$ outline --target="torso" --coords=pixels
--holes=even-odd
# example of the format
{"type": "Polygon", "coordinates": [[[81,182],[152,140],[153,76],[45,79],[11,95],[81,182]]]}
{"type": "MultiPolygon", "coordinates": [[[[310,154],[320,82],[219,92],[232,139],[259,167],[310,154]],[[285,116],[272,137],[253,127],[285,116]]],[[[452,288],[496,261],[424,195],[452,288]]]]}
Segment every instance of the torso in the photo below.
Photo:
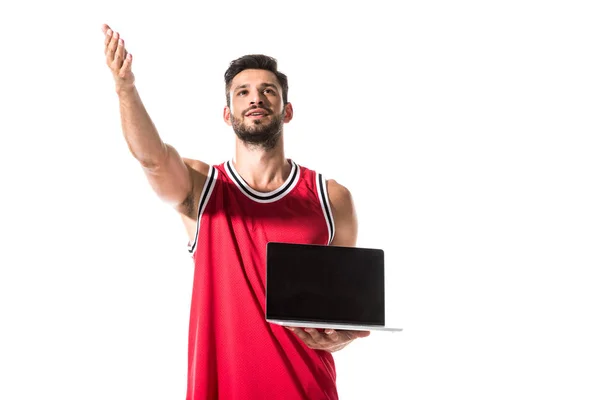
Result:
{"type": "Polygon", "coordinates": [[[326,182],[314,172],[295,164],[286,180],[274,190],[263,192],[256,191],[244,182],[231,164],[226,163],[212,168],[199,196],[200,217],[190,236],[190,252],[194,258],[195,268],[190,323],[188,399],[221,398],[248,398],[337,399],[333,358],[329,352],[310,349],[293,333],[280,326],[265,322],[265,243],[276,241],[327,245],[332,239],[334,228],[326,216],[330,205],[319,190],[326,182]]]}

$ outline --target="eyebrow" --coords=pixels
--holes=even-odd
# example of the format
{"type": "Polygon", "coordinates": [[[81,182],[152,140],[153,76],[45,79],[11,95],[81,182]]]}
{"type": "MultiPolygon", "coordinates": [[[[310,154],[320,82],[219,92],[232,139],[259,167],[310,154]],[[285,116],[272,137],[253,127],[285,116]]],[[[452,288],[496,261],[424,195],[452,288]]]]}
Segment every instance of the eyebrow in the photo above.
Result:
{"type": "MultiPolygon", "coordinates": [[[[263,83],[258,86],[260,87],[271,87],[277,90],[277,86],[275,84],[271,83],[263,83]]],[[[234,91],[236,91],[239,89],[246,88],[250,85],[246,84],[241,84],[243,85],[239,85],[234,88],[234,91]]]]}

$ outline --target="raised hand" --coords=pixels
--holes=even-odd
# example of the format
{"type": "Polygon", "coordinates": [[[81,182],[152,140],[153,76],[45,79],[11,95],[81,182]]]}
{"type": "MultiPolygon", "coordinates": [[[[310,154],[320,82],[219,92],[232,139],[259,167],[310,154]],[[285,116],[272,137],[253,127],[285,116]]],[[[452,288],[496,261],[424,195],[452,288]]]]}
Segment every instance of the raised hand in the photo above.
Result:
{"type": "Polygon", "coordinates": [[[126,51],[123,39],[120,36],[118,32],[114,32],[108,25],[104,24],[102,27],[103,32],[105,35],[105,50],[106,62],[110,69],[115,80],[117,92],[123,90],[133,88],[135,79],[131,69],[132,61],[132,55],[126,51]]]}

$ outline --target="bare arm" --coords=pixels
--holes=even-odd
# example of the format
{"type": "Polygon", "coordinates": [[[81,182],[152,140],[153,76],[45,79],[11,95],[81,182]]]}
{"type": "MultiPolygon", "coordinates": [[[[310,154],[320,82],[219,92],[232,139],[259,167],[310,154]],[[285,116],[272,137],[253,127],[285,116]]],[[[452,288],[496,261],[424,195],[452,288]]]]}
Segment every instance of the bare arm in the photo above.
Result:
{"type": "Polygon", "coordinates": [[[327,185],[335,226],[335,234],[331,245],[352,247],[356,246],[358,230],[358,222],[353,200],[350,192],[347,188],[333,180],[328,180],[327,185]]]}
{"type": "Polygon", "coordinates": [[[112,31],[108,25],[104,25],[106,62],[114,76],[119,103],[122,130],[130,152],[140,163],[152,188],[161,199],[175,208],[183,215],[195,219],[195,211],[197,200],[194,195],[195,188],[203,186],[209,166],[199,161],[182,158],[173,147],[163,142],[156,128],[144,106],[135,84],[135,79],[131,69],[132,57],[125,49],[124,42],[117,33],[112,31]]]}

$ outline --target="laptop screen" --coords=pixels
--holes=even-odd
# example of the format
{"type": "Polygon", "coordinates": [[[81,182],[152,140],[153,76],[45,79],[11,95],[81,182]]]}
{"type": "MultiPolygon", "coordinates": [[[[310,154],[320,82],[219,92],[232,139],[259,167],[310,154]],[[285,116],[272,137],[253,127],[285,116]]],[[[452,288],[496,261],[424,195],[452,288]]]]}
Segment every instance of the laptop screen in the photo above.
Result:
{"type": "Polygon", "coordinates": [[[345,324],[385,325],[384,268],[384,250],[350,247],[298,244],[269,242],[267,246],[267,262],[266,315],[267,319],[290,321],[329,322],[345,324]]]}

